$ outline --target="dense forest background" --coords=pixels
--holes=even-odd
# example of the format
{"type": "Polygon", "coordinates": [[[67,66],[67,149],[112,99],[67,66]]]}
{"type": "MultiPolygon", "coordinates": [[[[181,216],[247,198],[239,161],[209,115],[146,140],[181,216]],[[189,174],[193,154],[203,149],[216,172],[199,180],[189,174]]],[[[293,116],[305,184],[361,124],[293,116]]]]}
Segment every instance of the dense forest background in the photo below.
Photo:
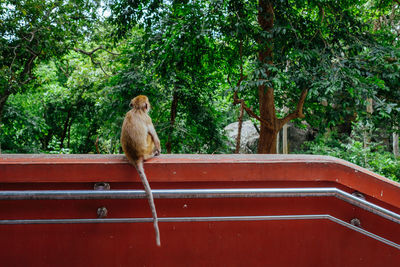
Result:
{"type": "Polygon", "coordinates": [[[400,159],[395,153],[400,121],[400,0],[274,0],[245,1],[241,0],[178,1],[146,0],[0,0],[0,153],[120,153],[119,136],[123,118],[131,98],[139,94],[147,94],[152,105],[151,115],[162,144],[163,153],[233,153],[223,128],[230,123],[250,119],[260,131],[257,153],[276,153],[276,134],[290,121],[303,128],[307,127],[315,133],[314,140],[305,143],[301,150],[294,152],[331,155],[348,160],[395,180],[400,181],[400,159]]]}

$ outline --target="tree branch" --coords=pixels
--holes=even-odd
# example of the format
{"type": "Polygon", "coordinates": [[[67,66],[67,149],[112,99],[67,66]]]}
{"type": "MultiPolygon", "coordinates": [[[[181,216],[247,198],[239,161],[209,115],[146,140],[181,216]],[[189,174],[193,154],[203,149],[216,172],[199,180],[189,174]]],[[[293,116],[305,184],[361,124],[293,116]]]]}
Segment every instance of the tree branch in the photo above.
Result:
{"type": "Polygon", "coordinates": [[[98,47],[89,52],[83,50],[79,48],[74,48],[75,51],[89,56],[92,57],[94,53],[102,48],[101,46],[99,47],[98,47]]]}
{"type": "Polygon", "coordinates": [[[241,103],[240,114],[238,120],[238,128],[236,144],[235,154],[238,154],[240,150],[241,137],[241,133],[243,121],[244,110],[243,105],[244,104],[243,102],[241,103]]]}
{"type": "Polygon", "coordinates": [[[285,117],[281,119],[278,119],[278,124],[279,128],[278,129],[282,128],[283,126],[284,125],[290,121],[297,118],[304,118],[305,116],[303,113],[303,107],[308,91],[307,89],[304,89],[301,94],[300,98],[298,102],[296,110],[294,112],[290,113],[285,117]]]}
{"type": "Polygon", "coordinates": [[[26,74],[27,75],[30,77],[27,80],[23,82],[20,82],[20,84],[25,84],[29,82],[29,81],[33,79],[32,71],[33,65],[34,60],[39,56],[35,54],[34,53],[32,50],[28,49],[31,53],[32,55],[30,59],[26,62],[23,70],[20,75],[21,78],[24,78],[26,74]]]}
{"type": "Polygon", "coordinates": [[[310,43],[319,33],[321,37],[323,39],[324,39],[322,35],[321,28],[324,21],[325,15],[325,11],[323,7],[319,4],[318,5],[319,11],[321,19],[320,20],[320,29],[319,27],[313,36],[310,40],[310,43]]]}
{"type": "Polygon", "coordinates": [[[32,42],[35,37],[36,32],[40,31],[38,30],[40,29],[35,29],[34,31],[27,33],[31,35],[29,40],[28,37],[24,36],[22,36],[25,40],[29,42],[29,43],[32,42]]]}
{"type": "Polygon", "coordinates": [[[65,65],[63,67],[62,63],[63,65],[63,62],[60,62],[60,64],[57,64],[57,67],[61,70],[65,77],[69,78],[70,77],[69,68],[69,61],[66,61],[65,65]]]}
{"type": "Polygon", "coordinates": [[[99,147],[98,148],[99,141],[99,137],[98,135],[95,142],[95,146],[97,154],[100,154],[99,147]]]}
{"type": "Polygon", "coordinates": [[[236,90],[234,93],[234,102],[233,102],[235,105],[240,104],[242,105],[244,110],[248,113],[248,115],[256,119],[266,126],[267,128],[272,129],[273,129],[272,125],[265,120],[260,117],[256,114],[248,107],[246,105],[243,99],[238,99],[236,90]]]}
{"type": "Polygon", "coordinates": [[[103,50],[110,54],[115,55],[121,55],[117,53],[115,53],[107,50],[102,46],[100,46],[96,48],[89,52],[81,49],[79,48],[74,48],[74,51],[81,53],[90,57],[91,60],[94,65],[98,65],[103,72],[106,76],[111,76],[103,69],[102,64],[94,59],[94,53],[98,51],[99,50],[103,50]]]}
{"type": "MultiPolygon", "coordinates": [[[[240,112],[238,128],[238,133],[237,138],[236,149],[235,153],[239,153],[240,145],[241,132],[243,116],[243,110],[245,110],[249,116],[253,117],[259,121],[269,129],[273,129],[272,125],[257,115],[248,107],[246,105],[243,99],[239,99],[237,95],[237,90],[235,90],[233,97],[234,99],[233,104],[235,105],[240,104],[240,112]]],[[[240,39],[239,46],[240,71],[240,77],[236,85],[238,89],[241,84],[241,83],[247,76],[244,75],[243,64],[243,39],[240,39]]],[[[229,84],[231,85],[229,73],[227,79],[229,84]]]]}
{"type": "Polygon", "coordinates": [[[116,53],[109,51],[102,46],[100,46],[96,48],[89,52],[83,50],[79,48],[74,48],[75,51],[81,53],[86,54],[84,55],[92,56],[93,54],[99,50],[103,50],[110,54],[115,55],[121,55],[118,53],[116,53]]]}
{"type": "MultiPolygon", "coordinates": [[[[234,99],[233,104],[235,105],[240,104],[241,106],[241,115],[243,111],[243,109],[246,111],[248,115],[256,119],[266,126],[268,128],[273,130],[272,125],[265,120],[264,120],[253,112],[249,107],[247,107],[243,99],[239,99],[237,95],[237,89],[234,93],[233,97],[234,99]]],[[[243,42],[244,41],[240,40],[239,49],[240,63],[240,77],[237,83],[236,87],[238,88],[241,84],[241,83],[247,76],[243,76],[243,67],[242,52],[243,42]]],[[[229,78],[229,74],[227,75],[228,83],[232,86],[229,78]]],[[[239,123],[240,125],[240,121],[239,119],[239,123]]]]}
{"type": "Polygon", "coordinates": [[[34,51],[29,47],[26,47],[27,50],[34,56],[35,56],[35,58],[39,56],[39,53],[38,53],[34,51]]]}
{"type": "Polygon", "coordinates": [[[9,69],[10,72],[12,72],[12,67],[14,63],[17,56],[16,50],[18,50],[16,49],[20,46],[18,43],[18,45],[14,47],[13,52],[14,56],[11,62],[9,69]]]}
{"type": "Polygon", "coordinates": [[[6,88],[4,93],[1,95],[0,96],[0,105],[4,102],[5,102],[7,98],[11,95],[11,92],[6,88]]]}

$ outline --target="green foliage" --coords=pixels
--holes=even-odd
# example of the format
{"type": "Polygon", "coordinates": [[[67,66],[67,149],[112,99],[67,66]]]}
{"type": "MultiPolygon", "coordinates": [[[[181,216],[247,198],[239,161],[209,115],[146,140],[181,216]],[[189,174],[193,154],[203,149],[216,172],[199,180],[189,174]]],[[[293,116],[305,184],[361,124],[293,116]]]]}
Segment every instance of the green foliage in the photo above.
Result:
{"type": "Polygon", "coordinates": [[[6,105],[3,120],[4,124],[1,141],[5,152],[19,152],[82,153],[94,152],[97,126],[99,119],[96,115],[97,113],[96,104],[99,86],[104,80],[105,74],[99,69],[94,69],[88,58],[74,52],[64,57],[61,61],[54,60],[46,64],[42,64],[35,68],[36,83],[23,94],[12,95],[6,105]]]}
{"type": "Polygon", "coordinates": [[[167,85],[177,83],[180,91],[198,80],[203,92],[208,90],[201,82],[201,78],[212,81],[220,87],[232,87],[228,94],[237,89],[241,98],[245,98],[248,104],[258,106],[257,87],[262,84],[275,89],[275,103],[279,110],[284,107],[293,110],[296,106],[301,91],[305,89],[309,91],[304,113],[309,124],[316,128],[331,127],[349,123],[354,116],[365,117],[371,116],[366,112],[367,99],[373,99],[375,111],[372,116],[375,123],[380,123],[384,117],[394,128],[400,120],[399,60],[400,54],[396,26],[399,20],[398,12],[390,1],[300,1],[294,0],[278,1],[274,3],[274,27],[269,33],[262,30],[258,22],[259,7],[257,1],[232,0],[228,1],[136,1],[116,0],[110,1],[112,12],[111,22],[119,27],[114,34],[120,38],[130,33],[129,29],[137,26],[144,30],[145,44],[144,53],[156,56],[146,60],[153,63],[161,84],[170,92],[177,91],[176,87],[168,90],[167,85]],[[258,53],[262,47],[270,47],[273,51],[272,64],[258,61],[258,53]],[[388,20],[392,22],[382,23],[378,28],[377,21],[388,20]]]}
{"type": "Polygon", "coordinates": [[[219,68],[221,57],[221,50],[214,38],[215,16],[208,14],[209,9],[206,2],[188,2],[184,4],[177,2],[170,4],[162,4],[162,8],[152,9],[161,3],[144,1],[140,3],[122,2],[113,8],[118,12],[124,6],[126,12],[133,12],[133,7],[142,6],[138,10],[147,9],[152,10],[153,14],[149,17],[147,12],[139,12],[131,19],[139,24],[142,30],[134,29],[129,31],[121,24],[127,24],[119,17],[113,21],[118,24],[118,35],[124,34],[128,39],[132,38],[136,45],[135,48],[127,51],[131,60],[129,68],[121,70],[122,84],[129,84],[134,92],[144,92],[149,95],[156,114],[153,120],[157,122],[156,128],[164,129],[159,133],[162,143],[171,145],[171,152],[178,153],[199,152],[214,153],[223,151],[222,130],[225,121],[216,104],[217,102],[223,104],[224,98],[220,96],[224,89],[221,85],[222,72],[219,68]]]}
{"type": "Polygon", "coordinates": [[[73,47],[76,42],[78,37],[87,34],[92,30],[88,27],[96,18],[96,10],[99,1],[93,0],[62,1],[54,0],[48,0],[6,1],[2,0],[0,4],[0,94],[0,99],[12,93],[18,92],[30,81],[34,78],[32,71],[36,63],[41,60],[47,60],[64,54],[73,47]]]}
{"type": "Polygon", "coordinates": [[[400,9],[391,1],[313,0],[309,1],[285,0],[274,2],[274,28],[266,32],[259,25],[259,2],[238,0],[220,1],[174,1],[140,0],[19,1],[3,0],[0,4],[0,140],[3,152],[91,153],[120,153],[120,128],[131,98],[139,94],[148,95],[152,106],[151,116],[161,140],[164,154],[169,146],[172,153],[228,153],[223,130],[224,126],[238,119],[238,108],[231,105],[233,90],[256,112],[259,105],[258,87],[263,84],[274,89],[276,110],[281,118],[295,109],[301,90],[309,89],[304,108],[307,122],[322,135],[307,147],[307,152],[333,155],[374,170],[388,177],[398,180],[398,160],[390,157],[388,145],[380,143],[400,126],[400,46],[399,41],[400,9]],[[262,63],[259,59],[259,51],[271,47],[273,56],[262,63]],[[98,8],[103,3],[102,9],[111,12],[108,21],[103,19],[98,8]],[[373,104],[373,114],[366,111],[371,99],[373,104]],[[324,137],[325,131],[338,132],[324,137]],[[371,139],[364,141],[365,134],[371,139]]]}
{"type": "Polygon", "coordinates": [[[3,152],[8,153],[37,153],[42,151],[41,137],[47,135],[49,128],[43,117],[44,111],[40,102],[41,100],[41,94],[35,94],[28,95],[21,94],[17,94],[10,97],[8,101],[8,105],[5,107],[3,120],[4,124],[2,128],[3,134],[0,135],[0,141],[3,145],[3,152]]]}
{"type": "Polygon", "coordinates": [[[346,136],[341,136],[334,132],[330,132],[319,136],[314,140],[305,144],[304,150],[299,152],[300,153],[324,155],[332,156],[343,159],[368,169],[381,175],[396,181],[400,181],[400,158],[396,159],[392,154],[388,152],[385,146],[379,143],[371,142],[366,145],[357,138],[353,138],[346,136]]]}

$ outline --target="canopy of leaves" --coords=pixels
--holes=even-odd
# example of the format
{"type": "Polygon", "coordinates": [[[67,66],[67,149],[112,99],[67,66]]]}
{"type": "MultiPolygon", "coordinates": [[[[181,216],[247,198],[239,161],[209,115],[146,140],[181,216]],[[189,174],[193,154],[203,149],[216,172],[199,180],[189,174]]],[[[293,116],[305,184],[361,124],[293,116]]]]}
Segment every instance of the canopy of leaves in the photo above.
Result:
{"type": "Polygon", "coordinates": [[[89,0],[73,0],[69,1],[51,0],[23,0],[11,1],[0,0],[0,117],[5,102],[10,94],[19,92],[24,88],[35,78],[32,71],[36,63],[40,60],[46,60],[63,55],[73,47],[78,38],[86,35],[91,32],[90,23],[96,19],[96,10],[99,1],[89,0]]]}
{"type": "MultiPolygon", "coordinates": [[[[105,2],[85,0],[63,1],[11,1],[0,0],[0,121],[2,121],[0,139],[4,152],[119,153],[119,129],[131,98],[138,94],[148,94],[152,107],[151,116],[161,139],[163,150],[173,153],[222,153],[231,152],[227,147],[222,127],[237,120],[239,110],[231,104],[234,90],[256,114],[260,103],[257,89],[261,84],[274,89],[276,111],[280,119],[295,109],[302,89],[309,89],[304,108],[307,123],[323,136],[326,131],[339,132],[337,139],[345,140],[340,134],[351,135],[352,139],[337,146],[342,152],[347,145],[358,146],[370,127],[382,134],[370,134],[370,143],[379,142],[379,149],[390,150],[387,141],[392,131],[400,131],[400,4],[394,1],[362,0],[358,1],[338,0],[273,0],[273,29],[264,32],[259,23],[260,1],[229,0],[175,1],[145,0],[110,0],[105,2]],[[267,47],[273,50],[268,62],[259,62],[259,52],[267,47]],[[357,131],[355,125],[366,125],[363,131],[357,131]],[[108,21],[103,20],[101,15],[106,10],[108,21]]],[[[306,151],[311,152],[322,151],[310,145],[306,151]]],[[[364,164],[372,169],[373,163],[364,164]]]]}

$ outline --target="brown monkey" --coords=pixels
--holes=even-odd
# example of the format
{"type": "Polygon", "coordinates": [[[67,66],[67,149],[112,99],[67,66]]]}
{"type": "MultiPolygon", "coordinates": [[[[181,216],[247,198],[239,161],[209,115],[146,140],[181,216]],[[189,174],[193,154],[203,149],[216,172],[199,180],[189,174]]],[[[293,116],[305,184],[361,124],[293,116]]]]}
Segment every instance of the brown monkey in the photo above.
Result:
{"type": "Polygon", "coordinates": [[[124,152],[130,163],[135,166],[141,179],[146,192],[152,213],[157,245],[160,246],[160,235],[158,225],[158,220],[153,197],[150,186],[146,177],[143,166],[144,161],[160,154],[161,152],[160,141],[154,127],[151,119],[148,113],[150,109],[150,104],[148,98],[142,94],[132,99],[130,104],[131,110],[126,113],[121,132],[121,144],[124,152]]]}

